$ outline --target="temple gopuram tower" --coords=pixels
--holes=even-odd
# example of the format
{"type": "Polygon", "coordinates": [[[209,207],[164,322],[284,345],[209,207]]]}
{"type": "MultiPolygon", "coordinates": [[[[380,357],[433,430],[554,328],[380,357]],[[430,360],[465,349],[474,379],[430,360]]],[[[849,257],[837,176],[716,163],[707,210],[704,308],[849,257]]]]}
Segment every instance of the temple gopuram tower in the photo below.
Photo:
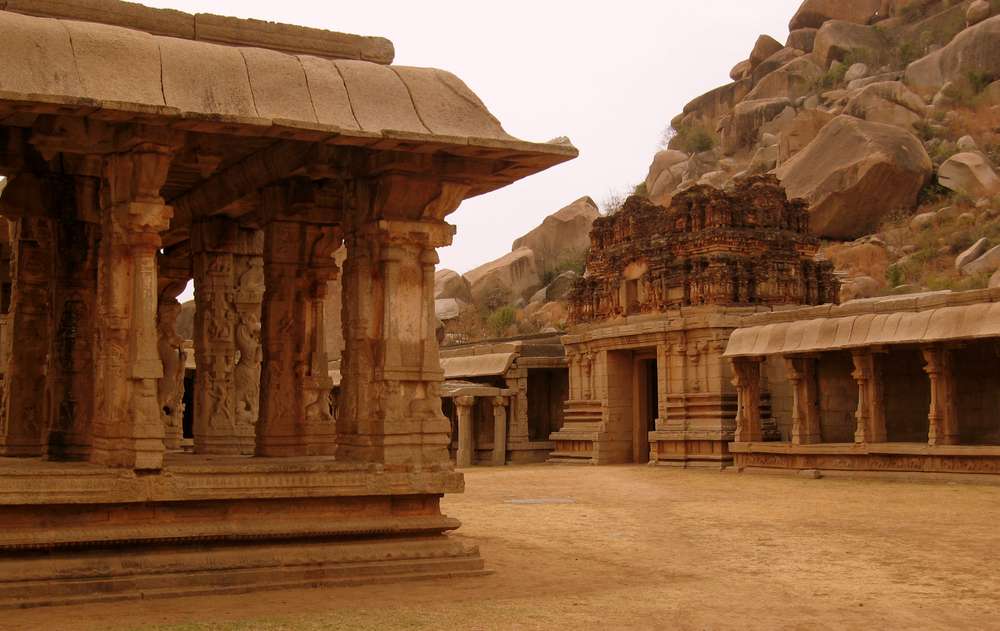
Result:
{"type": "MultiPolygon", "coordinates": [[[[563,428],[550,437],[557,444],[550,461],[598,464],[640,462],[685,466],[723,467],[732,461],[727,445],[733,438],[738,399],[731,369],[723,356],[729,336],[744,315],[795,305],[816,305],[837,301],[838,289],[831,263],[817,259],[819,241],[809,234],[806,203],[788,198],[774,176],[760,176],[739,180],[731,191],[697,185],[675,196],[667,209],[640,197],[630,197],[618,213],[594,221],[586,273],[571,292],[571,332],[564,338],[570,369],[570,393],[563,428]]],[[[764,418],[769,418],[766,393],[761,400],[764,418]]]]}

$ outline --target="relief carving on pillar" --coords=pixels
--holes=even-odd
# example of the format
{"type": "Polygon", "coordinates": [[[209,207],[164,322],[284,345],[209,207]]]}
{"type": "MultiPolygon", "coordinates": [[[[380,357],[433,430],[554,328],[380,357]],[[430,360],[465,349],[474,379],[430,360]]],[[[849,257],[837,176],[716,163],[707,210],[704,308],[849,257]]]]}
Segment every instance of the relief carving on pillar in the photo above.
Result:
{"type": "Polygon", "coordinates": [[[183,347],[185,341],[176,333],[176,322],[181,310],[181,305],[174,299],[172,302],[161,302],[158,311],[158,349],[163,368],[163,375],[158,384],[158,402],[165,428],[166,439],[169,448],[178,449],[183,429],[182,425],[184,409],[183,395],[186,352],[183,347]]]}
{"type": "Polygon", "coordinates": [[[242,426],[254,427],[258,417],[259,409],[260,377],[262,354],[260,338],[261,328],[260,319],[253,310],[244,310],[239,313],[239,322],[236,329],[236,345],[239,358],[235,368],[235,378],[237,398],[237,423],[242,426]]]}

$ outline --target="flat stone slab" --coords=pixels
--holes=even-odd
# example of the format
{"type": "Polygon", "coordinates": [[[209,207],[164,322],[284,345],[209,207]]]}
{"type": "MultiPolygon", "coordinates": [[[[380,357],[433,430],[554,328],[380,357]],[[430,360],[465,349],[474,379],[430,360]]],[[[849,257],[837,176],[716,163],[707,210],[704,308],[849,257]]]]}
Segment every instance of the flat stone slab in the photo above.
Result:
{"type": "Polygon", "coordinates": [[[533,498],[531,499],[518,499],[506,500],[504,503],[516,505],[554,505],[575,504],[577,500],[566,498],[533,498]]]}

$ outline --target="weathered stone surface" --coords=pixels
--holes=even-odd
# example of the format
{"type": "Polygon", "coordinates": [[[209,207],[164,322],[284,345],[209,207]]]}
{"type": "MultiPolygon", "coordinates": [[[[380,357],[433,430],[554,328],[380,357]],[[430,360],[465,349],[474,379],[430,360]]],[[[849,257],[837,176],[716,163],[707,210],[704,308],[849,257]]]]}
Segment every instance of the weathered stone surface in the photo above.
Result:
{"type": "Polygon", "coordinates": [[[814,47],[815,38],[819,28],[807,28],[796,29],[791,31],[786,41],[786,46],[800,50],[806,53],[812,52],[814,47]]]}
{"type": "Polygon", "coordinates": [[[976,0],[969,5],[966,15],[968,25],[973,26],[987,19],[991,16],[992,10],[991,3],[987,0],[976,0]]]}
{"type": "Polygon", "coordinates": [[[740,62],[733,67],[730,72],[730,78],[734,81],[739,81],[749,76],[752,71],[752,66],[749,60],[745,60],[740,62]]]}
{"type": "Polygon", "coordinates": [[[956,271],[960,271],[968,264],[982,256],[989,248],[989,241],[985,237],[980,239],[975,243],[957,256],[955,262],[955,267],[956,271]]]}
{"type": "Polygon", "coordinates": [[[747,170],[747,175],[760,175],[772,170],[776,167],[778,161],[779,149],[777,145],[771,145],[767,146],[763,146],[757,150],[752,158],[747,170]]]}
{"type": "Polygon", "coordinates": [[[789,27],[791,31],[802,28],[818,28],[830,20],[841,20],[866,25],[881,7],[882,0],[805,0],[791,21],[789,27]]]}
{"type": "Polygon", "coordinates": [[[746,101],[780,98],[796,99],[809,94],[815,89],[816,82],[823,76],[823,70],[808,56],[801,55],[761,78],[752,91],[746,97],[746,101]]]}
{"type": "Polygon", "coordinates": [[[1000,16],[995,16],[963,31],[942,48],[910,64],[906,69],[905,82],[912,89],[921,95],[928,96],[937,92],[946,82],[963,79],[973,72],[986,76],[1000,76],[1000,16]]]}
{"type": "Polygon", "coordinates": [[[589,233],[593,222],[600,214],[597,205],[590,197],[582,197],[554,213],[546,217],[540,225],[528,233],[513,242],[512,252],[526,247],[534,253],[536,270],[543,277],[554,272],[560,267],[582,259],[589,244],[589,233]]]}
{"type": "Polygon", "coordinates": [[[750,54],[749,59],[751,67],[755,68],[765,60],[779,51],[783,48],[782,44],[771,37],[767,35],[761,35],[756,42],[750,54]]]}
{"type": "Polygon", "coordinates": [[[688,155],[679,151],[666,149],[656,153],[650,166],[645,183],[647,195],[656,203],[669,203],[669,196],[683,179],[688,155]]]}
{"type": "Polygon", "coordinates": [[[765,77],[793,60],[803,56],[803,52],[797,49],[785,47],[768,57],[754,68],[751,75],[755,86],[765,77]]]}
{"type": "Polygon", "coordinates": [[[722,150],[727,155],[731,155],[742,149],[750,146],[756,142],[761,128],[764,124],[773,119],[791,105],[791,101],[785,97],[752,101],[744,101],[738,104],[723,125],[722,130],[722,150]]]}
{"type": "MultiPolygon", "coordinates": [[[[700,125],[712,130],[716,129],[719,119],[731,111],[736,104],[743,100],[752,88],[752,80],[747,78],[742,80],[716,88],[692,100],[684,107],[682,115],[678,117],[678,124],[683,126],[700,125]]],[[[676,138],[671,141],[669,149],[678,149],[676,138]]]]}
{"type": "Polygon", "coordinates": [[[483,304],[486,299],[498,300],[504,303],[515,301],[520,298],[528,298],[541,284],[542,274],[537,268],[535,254],[530,248],[522,247],[496,260],[478,267],[465,274],[466,279],[470,282],[473,299],[476,304],[483,304]]]}
{"type": "Polygon", "coordinates": [[[778,163],[783,163],[810,144],[827,124],[836,117],[832,114],[816,108],[797,111],[795,115],[780,131],[778,163]]]}
{"type": "Polygon", "coordinates": [[[467,279],[463,276],[452,270],[446,269],[440,269],[435,274],[435,299],[457,299],[466,302],[472,302],[471,288],[467,279]]]}
{"type": "Polygon", "coordinates": [[[569,270],[562,273],[558,276],[544,289],[546,301],[560,301],[565,300],[580,275],[574,271],[569,270]]]}
{"type": "Polygon", "coordinates": [[[849,22],[835,20],[827,22],[820,28],[816,36],[813,53],[818,64],[825,68],[829,67],[834,61],[842,61],[851,56],[856,59],[858,55],[871,59],[877,59],[890,45],[889,40],[879,31],[872,27],[862,25],[849,22]]]}
{"type": "Polygon", "coordinates": [[[870,298],[878,295],[883,290],[883,284],[869,276],[857,276],[847,280],[842,283],[840,293],[840,302],[845,302],[857,299],[870,298]]]}
{"type": "Polygon", "coordinates": [[[953,155],[938,168],[938,181],[942,186],[975,199],[983,197],[990,197],[1000,194],[1000,179],[987,159],[981,153],[966,152],[953,155]]]}
{"type": "Polygon", "coordinates": [[[882,123],[912,130],[915,125],[924,119],[927,113],[927,107],[921,98],[908,89],[903,83],[894,81],[874,83],[864,88],[848,102],[843,113],[873,122],[882,123]]]}
{"type": "Polygon", "coordinates": [[[443,322],[447,322],[460,317],[465,309],[468,308],[468,304],[461,300],[453,298],[435,299],[435,314],[438,319],[443,322]]]}
{"type": "Polygon", "coordinates": [[[926,212],[915,215],[910,221],[910,227],[915,231],[919,231],[927,229],[934,225],[937,219],[937,212],[926,212]]]}
{"type": "Polygon", "coordinates": [[[967,275],[992,274],[1000,268],[1000,246],[995,246],[984,253],[979,257],[963,266],[961,269],[962,274],[967,275]]]}
{"type": "Polygon", "coordinates": [[[571,320],[577,323],[702,304],[786,304],[836,301],[836,284],[830,263],[812,260],[819,242],[807,232],[808,215],[803,201],[789,201],[774,176],[740,179],[731,193],[699,185],[678,194],[668,209],[653,205],[643,198],[630,197],[621,212],[595,221],[587,267],[588,275],[578,281],[571,296],[571,320]],[[745,240],[750,233],[758,246],[750,247],[745,240]],[[792,287],[806,295],[784,293],[792,287]],[[695,250],[714,254],[694,256],[695,250]]]}
{"type": "Polygon", "coordinates": [[[849,83],[866,77],[869,73],[869,69],[867,65],[859,62],[850,66],[845,74],[844,79],[849,83]]]}
{"type": "Polygon", "coordinates": [[[250,46],[288,52],[335,58],[357,59],[386,64],[391,63],[394,55],[393,44],[385,38],[367,37],[299,26],[249,19],[243,19],[207,14],[194,15],[170,9],[154,9],[135,3],[112,0],[8,0],[3,4],[5,10],[33,16],[57,18],[107,24],[169,37],[217,42],[239,46],[250,46]]]}
{"type": "Polygon", "coordinates": [[[800,197],[809,201],[811,228],[819,235],[826,238],[851,239],[871,232],[887,214],[895,210],[913,208],[919,193],[933,170],[931,161],[919,140],[912,135],[895,127],[864,121],[848,116],[839,116],[821,130],[811,144],[778,169],[777,174],[791,197],[800,197]]]}

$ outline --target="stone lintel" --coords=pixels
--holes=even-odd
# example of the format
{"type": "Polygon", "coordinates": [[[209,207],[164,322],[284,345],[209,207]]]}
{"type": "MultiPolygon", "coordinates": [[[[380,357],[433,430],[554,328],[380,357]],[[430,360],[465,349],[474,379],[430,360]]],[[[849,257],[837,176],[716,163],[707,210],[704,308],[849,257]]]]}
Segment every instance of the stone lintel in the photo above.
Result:
{"type": "Polygon", "coordinates": [[[190,14],[175,10],[150,8],[140,4],[115,0],[0,0],[0,9],[32,16],[66,19],[106,24],[138,30],[157,35],[232,45],[265,48],[293,54],[305,54],[328,58],[355,59],[390,65],[394,57],[394,46],[388,39],[335,32],[321,29],[250,19],[244,19],[208,14],[190,14]]]}

